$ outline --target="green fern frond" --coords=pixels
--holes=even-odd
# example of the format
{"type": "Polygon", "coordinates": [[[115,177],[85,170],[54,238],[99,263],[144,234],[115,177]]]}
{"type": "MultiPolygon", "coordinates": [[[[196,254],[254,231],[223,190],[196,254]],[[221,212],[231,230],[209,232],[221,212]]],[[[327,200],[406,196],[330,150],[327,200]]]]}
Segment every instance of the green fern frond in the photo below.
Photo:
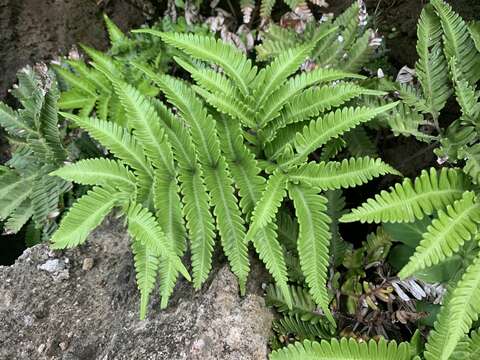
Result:
{"type": "Polygon", "coordinates": [[[293,304],[289,289],[287,283],[288,279],[286,263],[282,248],[277,239],[277,227],[275,223],[269,223],[258,231],[253,237],[252,241],[256,251],[275,281],[277,288],[281,291],[286,303],[289,308],[292,308],[293,304]]]}
{"type": "Polygon", "coordinates": [[[242,130],[240,124],[224,116],[217,116],[217,128],[222,150],[228,163],[229,168],[232,174],[233,178],[241,196],[239,204],[244,214],[250,215],[256,204],[260,199],[265,182],[265,178],[259,175],[260,171],[254,155],[245,145],[243,141],[242,130]]]}
{"type": "Polygon", "coordinates": [[[318,310],[316,305],[307,289],[301,286],[295,286],[289,285],[288,289],[290,294],[289,298],[293,301],[291,307],[284,295],[284,291],[276,286],[270,285],[266,291],[266,297],[265,299],[267,306],[274,306],[280,313],[284,313],[290,315],[298,315],[302,321],[306,321],[313,324],[327,320],[318,310]]]}
{"type": "Polygon", "coordinates": [[[327,214],[331,220],[330,227],[330,232],[332,236],[330,243],[330,247],[329,251],[333,266],[337,266],[342,263],[347,251],[351,245],[343,239],[339,231],[339,218],[346,212],[345,207],[345,198],[343,195],[341,190],[329,190],[324,193],[324,195],[327,199],[327,214]]]}
{"type": "Polygon", "coordinates": [[[465,242],[471,240],[478,231],[478,224],[480,224],[480,206],[475,200],[475,196],[473,192],[465,192],[462,198],[447,206],[445,211],[439,210],[438,217],[429,225],[413,255],[403,269],[397,274],[401,278],[405,278],[424,268],[435,265],[456,253],[465,242]]]}
{"type": "Polygon", "coordinates": [[[415,179],[413,183],[410,179],[406,179],[400,184],[390,187],[388,191],[383,190],[373,198],[368,200],[358,208],[353,209],[351,213],[342,216],[341,221],[346,222],[360,221],[369,223],[376,222],[412,222],[417,219],[421,219],[426,215],[431,215],[433,212],[444,208],[455,200],[459,199],[468,188],[465,178],[462,173],[455,169],[443,168],[440,172],[431,167],[430,171],[423,170],[420,176],[415,179]]]}
{"type": "Polygon", "coordinates": [[[306,340],[302,343],[299,342],[292,344],[285,348],[272,352],[270,356],[270,360],[365,360],[410,360],[411,358],[408,343],[400,343],[399,345],[394,341],[388,342],[382,338],[379,342],[372,340],[368,342],[359,342],[352,338],[342,338],[341,340],[333,339],[329,341],[322,340],[320,343],[306,340]]]}
{"type": "Polygon", "coordinates": [[[379,159],[375,159],[368,157],[362,158],[355,158],[345,159],[341,162],[334,162],[308,163],[288,172],[289,180],[295,182],[301,182],[307,185],[319,188],[323,190],[332,190],[342,188],[346,188],[361,185],[371,180],[375,177],[382,175],[391,174],[402,175],[390,166],[379,159]]]}
{"type": "Polygon", "coordinates": [[[37,175],[36,173],[29,176],[23,177],[20,176],[15,172],[11,170],[3,174],[0,178],[0,219],[3,220],[7,218],[16,208],[22,204],[25,199],[30,195],[32,184],[37,175]]]}
{"type": "Polygon", "coordinates": [[[114,45],[119,44],[127,40],[126,36],[114,22],[105,14],[103,14],[103,16],[106,27],[110,42],[111,45],[114,45]]]}
{"type": "Polygon", "coordinates": [[[160,126],[160,120],[156,112],[154,107],[147,98],[142,95],[139,91],[132,86],[114,77],[110,77],[116,92],[123,106],[127,116],[129,126],[135,130],[133,132],[135,137],[142,146],[147,156],[156,168],[166,171],[173,177],[175,173],[173,162],[173,157],[171,147],[166,138],[163,130],[160,126]]]}
{"type": "Polygon", "coordinates": [[[128,195],[116,191],[110,188],[95,187],[77,201],[63,218],[58,229],[52,237],[52,248],[57,249],[70,248],[83,243],[91,231],[100,225],[106,215],[118,204],[128,199],[128,195]]]}
{"type": "Polygon", "coordinates": [[[463,77],[458,68],[456,58],[452,58],[450,62],[450,66],[452,71],[452,75],[455,86],[455,92],[456,98],[461,108],[462,113],[465,120],[469,120],[470,122],[475,123],[480,112],[480,105],[479,101],[480,95],[473,86],[470,85],[463,77]]]}
{"type": "Polygon", "coordinates": [[[271,14],[273,7],[275,4],[275,0],[261,0],[260,10],[260,14],[262,18],[269,18],[271,14]]]}
{"type": "Polygon", "coordinates": [[[4,224],[4,229],[5,233],[9,234],[13,234],[18,233],[21,229],[28,221],[32,217],[33,213],[33,209],[30,201],[31,200],[27,199],[17,207],[10,215],[4,224]]]}
{"type": "Polygon", "coordinates": [[[309,125],[304,127],[303,131],[295,136],[294,146],[296,151],[295,157],[282,165],[285,167],[298,163],[306,159],[309,153],[315,150],[329,140],[336,137],[353,128],[361,123],[369,121],[382,112],[390,110],[398,104],[396,102],[379,107],[373,108],[366,107],[352,108],[345,108],[336,110],[317,120],[311,121],[309,125]]]}
{"type": "Polygon", "coordinates": [[[60,196],[70,188],[70,184],[57,177],[49,177],[42,173],[33,184],[30,195],[33,211],[33,215],[32,217],[38,229],[44,226],[50,218],[55,218],[57,215],[59,206],[60,196]]]}
{"type": "Polygon", "coordinates": [[[433,7],[427,5],[422,11],[418,25],[417,32],[418,39],[416,48],[419,58],[415,65],[416,73],[423,90],[423,93],[429,112],[437,116],[439,112],[444,106],[451,92],[449,87],[448,78],[448,67],[447,62],[441,48],[441,43],[442,29],[439,18],[435,14],[433,7]]]}
{"type": "Polygon", "coordinates": [[[174,57],[174,60],[183,68],[190,73],[191,77],[196,81],[198,85],[212,93],[218,93],[238,101],[241,96],[238,90],[230,79],[220,72],[203,66],[194,66],[183,59],[178,57],[174,57]]]}
{"type": "Polygon", "coordinates": [[[131,166],[136,170],[141,172],[150,177],[152,176],[152,169],[146,159],[145,153],[136,140],[127,130],[114,123],[93,118],[81,118],[72,114],[61,112],[61,115],[74,122],[79,126],[86,130],[92,137],[98,141],[116,156],[131,166]]]}
{"type": "Polygon", "coordinates": [[[191,280],[189,273],[182,263],[175,251],[174,244],[167,239],[163,231],[157,223],[153,214],[146,208],[139,204],[134,203],[128,207],[127,218],[129,234],[153,251],[163,259],[174,264],[176,268],[187,280],[191,280]]]}
{"type": "Polygon", "coordinates": [[[478,256],[471,265],[467,268],[462,278],[453,290],[446,302],[442,307],[435,324],[435,328],[430,334],[426,346],[425,358],[428,360],[447,360],[454,351],[457,344],[470,329],[473,323],[478,320],[480,309],[480,257],[478,256]]]}
{"type": "Polygon", "coordinates": [[[200,288],[202,283],[206,280],[211,269],[212,255],[214,243],[214,226],[212,217],[209,210],[210,206],[210,197],[206,190],[203,177],[203,172],[196,158],[194,146],[188,133],[186,128],[164,105],[157,101],[154,104],[167,132],[167,136],[174,150],[174,156],[179,164],[178,174],[181,192],[183,196],[183,210],[186,220],[186,224],[191,244],[193,276],[193,284],[196,289],[200,288]]]}
{"type": "Polygon", "coordinates": [[[327,199],[310,188],[294,185],[289,185],[289,196],[293,200],[300,228],[298,243],[298,251],[301,267],[306,279],[311,294],[315,302],[320,306],[327,317],[334,326],[335,322],[329,308],[329,295],[327,291],[327,285],[330,239],[331,239],[330,228],[331,219],[327,216],[327,199]]]}
{"type": "Polygon", "coordinates": [[[259,72],[255,80],[256,84],[254,92],[254,97],[256,101],[257,108],[261,108],[268,100],[270,96],[289,76],[293,74],[306,59],[315,46],[317,42],[329,34],[336,30],[336,28],[331,28],[326,31],[319,32],[312,40],[301,46],[289,49],[278,56],[266,67],[259,72]]]}
{"type": "Polygon", "coordinates": [[[358,79],[362,79],[362,76],[335,69],[327,69],[319,67],[309,72],[303,72],[300,74],[290,78],[269,97],[269,101],[264,104],[260,110],[259,121],[260,124],[266,124],[270,121],[278,116],[280,111],[285,104],[302,90],[310,86],[318,84],[347,78],[358,79]]]}
{"type": "Polygon", "coordinates": [[[20,137],[24,138],[30,135],[37,136],[37,131],[19,117],[19,114],[7,105],[0,101],[0,126],[4,128],[11,135],[20,137]]]}
{"type": "Polygon", "coordinates": [[[313,324],[306,321],[302,321],[298,315],[287,315],[280,319],[274,321],[272,325],[273,330],[280,336],[289,336],[293,335],[300,341],[306,340],[327,339],[331,337],[331,333],[330,324],[326,322],[324,323],[320,321],[313,324]]]}
{"type": "Polygon", "coordinates": [[[277,171],[269,177],[266,184],[260,200],[256,205],[251,218],[251,224],[247,234],[247,239],[249,240],[262,228],[273,221],[282,201],[286,194],[287,176],[281,172],[277,171]]]}
{"type": "Polygon", "coordinates": [[[148,246],[144,244],[139,240],[134,238],[132,241],[132,249],[134,256],[134,264],[136,272],[137,287],[138,287],[141,295],[140,306],[140,319],[145,319],[150,295],[153,291],[155,286],[159,264],[158,253],[148,246]]]}
{"type": "Polygon", "coordinates": [[[469,30],[467,25],[464,21],[458,14],[454,12],[451,6],[443,0],[432,0],[431,2],[440,18],[442,27],[444,32],[444,48],[445,54],[448,59],[456,57],[460,71],[466,80],[470,83],[474,84],[480,77],[480,73],[479,68],[480,64],[479,55],[474,42],[470,36],[469,30]]]}
{"type": "Polygon", "coordinates": [[[474,146],[468,147],[463,148],[458,154],[461,155],[465,158],[466,162],[463,171],[470,176],[474,184],[480,184],[480,144],[475,144],[474,146]]]}
{"type": "Polygon", "coordinates": [[[135,176],[125,165],[118,161],[107,159],[102,159],[88,159],[77,161],[76,163],[67,165],[52,172],[51,174],[62,178],[68,181],[73,181],[80,184],[87,185],[104,185],[117,186],[125,191],[135,191],[136,187],[136,180],[135,176]]]}
{"type": "Polygon", "coordinates": [[[249,87],[257,72],[256,67],[252,67],[251,59],[249,61],[243,53],[232,45],[216,39],[210,36],[205,36],[193,34],[171,33],[161,32],[151,29],[140,29],[132,31],[136,33],[147,33],[161,37],[163,41],[172,46],[177,47],[193,57],[221,66],[227,75],[231,77],[239,87],[241,92],[247,96],[249,87]]]}
{"type": "Polygon", "coordinates": [[[302,121],[339,106],[352,99],[361,95],[375,95],[380,96],[386,94],[383,92],[366,89],[354,84],[346,83],[333,86],[326,85],[322,87],[309,89],[296,96],[286,104],[279,120],[272,123],[277,129],[289,124],[302,121]]]}

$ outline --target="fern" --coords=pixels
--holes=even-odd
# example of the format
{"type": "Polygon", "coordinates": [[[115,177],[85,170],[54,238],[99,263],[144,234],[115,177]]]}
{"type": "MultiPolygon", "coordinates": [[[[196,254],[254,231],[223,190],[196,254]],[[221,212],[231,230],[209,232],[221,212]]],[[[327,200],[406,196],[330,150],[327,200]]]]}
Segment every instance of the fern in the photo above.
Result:
{"type": "Polygon", "coordinates": [[[395,341],[388,342],[382,338],[378,343],[372,340],[360,343],[353,339],[342,338],[341,340],[333,339],[330,341],[313,342],[306,340],[302,343],[298,342],[280,350],[275,351],[270,355],[270,359],[275,360],[301,360],[305,360],[309,359],[316,360],[327,359],[350,360],[370,360],[374,359],[383,360],[407,360],[411,359],[408,343],[400,343],[398,346],[395,341]]]}
{"type": "Polygon", "coordinates": [[[358,221],[371,223],[372,222],[412,222],[417,219],[421,219],[426,215],[431,215],[433,212],[446,207],[449,203],[461,197],[464,191],[468,190],[468,183],[462,173],[453,169],[443,169],[438,172],[433,168],[429,171],[423,170],[421,175],[415,179],[413,183],[410,179],[405,179],[402,184],[397,184],[388,191],[384,190],[373,199],[369,199],[362,205],[342,217],[340,221],[349,222],[358,221]]]}
{"type": "MultiPolygon", "coordinates": [[[[165,307],[182,267],[169,260],[184,255],[188,237],[192,261],[193,286],[198,289],[206,280],[211,268],[216,226],[223,251],[239,282],[240,292],[244,294],[249,268],[248,248],[251,243],[271,274],[287,307],[294,307],[295,299],[289,290],[287,261],[281,239],[277,214],[288,191],[296,206],[300,228],[299,240],[294,240],[299,251],[299,260],[314,300],[331,322],[335,322],[330,311],[326,282],[329,263],[330,231],[326,200],[320,193],[326,190],[359,185],[375,177],[397,171],[378,160],[370,158],[352,159],[347,162],[306,163],[308,156],[329,141],[393,108],[396,103],[370,107],[342,108],[343,104],[362,95],[383,96],[384,92],[368,90],[356,83],[345,81],[333,87],[331,81],[364,78],[355,74],[335,69],[318,69],[309,73],[298,71],[301,65],[320,43],[336,31],[335,25],[317,32],[306,42],[276,57],[271,63],[258,67],[239,50],[210,36],[160,31],[156,29],[140,29],[134,33],[158,38],[177,50],[176,62],[189,73],[194,84],[157,71],[144,61],[132,61],[132,72],[147,80],[147,89],[153,89],[149,95],[141,91],[136,81],[129,78],[117,60],[88,48],[97,82],[94,92],[101,93],[102,84],[108,88],[115,107],[105,105],[98,118],[61,113],[86,131],[111,153],[113,160],[87,159],[53,173],[66,179],[103,188],[107,186],[119,196],[116,202],[111,196],[109,206],[86,225],[81,225],[75,243],[84,242],[87,229],[91,230],[111,208],[120,206],[129,228],[133,227],[131,208],[145,210],[146,229],[163,239],[161,247],[173,252],[167,260],[160,253],[158,266],[149,254],[154,243],[141,240],[143,247],[136,247],[141,297],[141,316],[145,315],[146,304],[157,277],[152,277],[153,267],[160,276],[161,307],[165,307]],[[305,101],[312,101],[312,107],[292,121],[308,121],[311,125],[299,135],[292,131],[291,114],[299,113],[305,101]],[[284,131],[290,140],[281,143],[274,156],[270,155],[268,142],[281,138],[284,131]],[[316,172],[323,172],[324,180],[315,182],[316,172]],[[167,104],[154,97],[161,92],[167,104]],[[312,241],[316,252],[309,251],[312,241]]],[[[68,245],[63,238],[70,221],[68,215],[53,239],[59,247],[68,245]]],[[[138,231],[129,229],[133,238],[144,238],[138,231]]],[[[121,35],[113,28],[113,36],[123,42],[121,35]]],[[[88,199],[78,201],[91,206],[88,199]]]]}
{"type": "Polygon", "coordinates": [[[405,278],[422,269],[439,263],[457,252],[464,242],[472,239],[478,231],[478,224],[480,221],[480,208],[474,198],[474,192],[465,192],[462,198],[451,205],[448,205],[445,211],[440,210],[437,217],[427,229],[414,254],[410,259],[408,264],[404,266],[402,270],[398,277],[405,278]]]}
{"type": "Polygon", "coordinates": [[[49,177],[48,173],[60,167],[69,158],[74,159],[75,155],[67,150],[66,143],[71,142],[75,147],[76,138],[70,139],[63,126],[59,125],[58,109],[57,105],[59,94],[55,77],[52,72],[39,66],[36,70],[26,67],[18,72],[18,86],[11,91],[23,107],[15,110],[0,102],[0,124],[9,134],[8,140],[11,146],[12,158],[8,161],[0,178],[1,189],[0,196],[0,219],[5,220],[6,224],[5,228],[8,233],[17,233],[26,225],[32,222],[35,228],[40,229],[43,237],[47,236],[50,229],[56,226],[55,221],[61,210],[61,204],[72,185],[60,179],[49,177]]]}
{"type": "Polygon", "coordinates": [[[468,267],[463,276],[450,295],[445,305],[443,305],[435,324],[435,328],[431,333],[427,342],[425,356],[427,360],[440,359],[448,359],[455,349],[458,343],[470,329],[473,323],[478,320],[478,315],[480,312],[480,306],[478,301],[480,285],[480,258],[477,256],[472,265],[468,267]]]}

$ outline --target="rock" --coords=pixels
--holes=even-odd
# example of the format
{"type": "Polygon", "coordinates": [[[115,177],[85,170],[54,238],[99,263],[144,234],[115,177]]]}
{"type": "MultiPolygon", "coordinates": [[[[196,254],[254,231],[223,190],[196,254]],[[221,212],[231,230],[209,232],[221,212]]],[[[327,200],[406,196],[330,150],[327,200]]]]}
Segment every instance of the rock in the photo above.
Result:
{"type": "Polygon", "coordinates": [[[83,260],[82,269],[82,270],[87,271],[91,270],[92,269],[94,265],[94,261],[93,258],[86,258],[83,260]]]}
{"type": "Polygon", "coordinates": [[[0,55],[0,100],[4,97],[7,89],[11,87],[16,78],[16,71],[28,64],[32,65],[36,62],[48,60],[60,53],[66,54],[73,44],[84,43],[96,48],[105,49],[107,45],[107,38],[103,23],[102,13],[106,12],[122,29],[126,30],[143,24],[148,16],[155,10],[150,0],[46,0],[0,0],[0,55]]]}
{"type": "Polygon", "coordinates": [[[128,247],[129,239],[120,223],[115,222],[104,225],[92,234],[86,244],[76,249],[50,254],[46,244],[38,245],[25,251],[15,264],[9,267],[0,267],[0,354],[0,359],[36,359],[89,360],[98,359],[133,360],[137,359],[208,360],[266,359],[268,353],[267,344],[273,316],[263,303],[261,283],[265,281],[263,266],[254,263],[246,297],[241,298],[238,294],[238,286],[235,278],[226,265],[215,265],[210,279],[201,291],[195,292],[187,281],[179,281],[167,310],[160,310],[158,300],[154,295],[147,319],[140,322],[138,315],[139,301],[131,253],[128,247]],[[52,275],[67,270],[70,278],[56,281],[52,275]],[[87,258],[95,259],[95,266],[88,271],[83,270],[87,258]]]}

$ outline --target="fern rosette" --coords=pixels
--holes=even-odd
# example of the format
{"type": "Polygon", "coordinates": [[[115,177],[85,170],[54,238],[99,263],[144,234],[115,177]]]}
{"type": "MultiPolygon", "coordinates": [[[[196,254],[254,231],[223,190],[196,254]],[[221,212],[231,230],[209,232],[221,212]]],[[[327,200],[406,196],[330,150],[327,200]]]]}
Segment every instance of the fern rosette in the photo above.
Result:
{"type": "Polygon", "coordinates": [[[191,256],[193,286],[198,289],[206,281],[212,266],[213,250],[217,236],[232,269],[239,281],[240,292],[244,294],[250,266],[248,250],[251,243],[271,274],[289,307],[293,306],[288,280],[284,246],[279,237],[278,211],[287,198],[293,201],[300,230],[298,239],[294,239],[300,258],[300,263],[313,300],[331,322],[335,323],[329,307],[330,297],[327,285],[332,220],[329,216],[327,191],[361,185],[378,176],[399,173],[381,160],[366,156],[335,161],[311,162],[311,154],[360,125],[395,107],[395,102],[376,107],[356,106],[359,96],[380,97],[386,93],[361,86],[364,77],[341,69],[319,67],[310,72],[299,71],[302,64],[321,41],[335,31],[333,26],[318,32],[311,41],[290,49],[272,60],[268,65],[259,67],[233,46],[209,36],[142,29],[134,31],[159,37],[165,44],[180,51],[175,60],[190,76],[194,84],[157,71],[145,62],[135,61],[130,64],[150,82],[149,86],[162,94],[164,102],[141,91],[118,71],[117,60],[88,48],[94,69],[106,79],[123,110],[121,121],[115,121],[115,117],[91,118],[61,113],[88,133],[111,153],[113,159],[87,159],[65,167],[53,173],[64,179],[95,187],[72,207],[53,238],[54,247],[61,248],[82,244],[88,235],[115,206],[125,217],[128,230],[131,235],[138,283],[142,297],[140,313],[143,317],[158,274],[162,306],[166,306],[179,273],[189,277],[179,259],[189,248],[191,256]]]}

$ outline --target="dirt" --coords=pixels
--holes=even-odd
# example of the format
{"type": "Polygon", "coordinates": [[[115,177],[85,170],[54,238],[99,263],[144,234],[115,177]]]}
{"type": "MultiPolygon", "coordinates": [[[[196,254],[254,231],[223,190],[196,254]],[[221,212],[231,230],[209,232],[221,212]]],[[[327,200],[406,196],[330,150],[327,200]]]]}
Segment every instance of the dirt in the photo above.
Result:
{"type": "Polygon", "coordinates": [[[129,29],[138,26],[146,21],[149,12],[148,1],[122,0],[109,1],[105,0],[0,0],[0,75],[0,100],[4,97],[8,88],[14,83],[16,71],[27,64],[48,60],[56,55],[68,52],[72,45],[80,42],[88,44],[99,49],[105,49],[108,43],[102,17],[103,12],[107,13],[122,29],[129,29]]]}

